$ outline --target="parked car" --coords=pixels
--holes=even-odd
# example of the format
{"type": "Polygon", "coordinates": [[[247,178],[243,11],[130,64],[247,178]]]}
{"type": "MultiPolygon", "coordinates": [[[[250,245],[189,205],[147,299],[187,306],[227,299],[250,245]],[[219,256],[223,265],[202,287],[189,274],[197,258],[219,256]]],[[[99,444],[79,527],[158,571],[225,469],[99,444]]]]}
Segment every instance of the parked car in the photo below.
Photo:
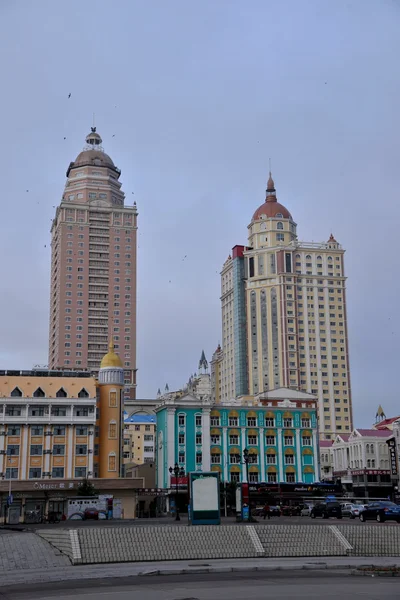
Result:
{"type": "Polygon", "coordinates": [[[346,502],[341,504],[341,509],[343,517],[344,516],[348,516],[352,519],[354,519],[359,516],[361,509],[362,511],[362,506],[360,505],[355,504],[346,502]]]}
{"type": "Polygon", "coordinates": [[[394,520],[400,523],[400,506],[392,502],[388,501],[377,501],[369,504],[361,511],[359,515],[359,519],[363,522],[367,520],[375,520],[382,523],[388,520],[394,520]]]}
{"type": "Polygon", "coordinates": [[[335,517],[342,520],[342,514],[341,507],[339,502],[331,502],[319,502],[311,509],[310,514],[311,518],[322,517],[326,519],[331,517],[335,517]]]}
{"type": "Polygon", "coordinates": [[[312,505],[305,505],[301,508],[300,515],[303,516],[309,516],[311,515],[312,505]]]}
{"type": "Polygon", "coordinates": [[[270,515],[273,516],[278,516],[278,518],[281,514],[281,510],[279,506],[270,506],[270,515]]]}
{"type": "Polygon", "coordinates": [[[98,520],[99,518],[99,512],[97,509],[93,508],[86,508],[84,512],[84,520],[95,519],[93,520],[98,520]]]}

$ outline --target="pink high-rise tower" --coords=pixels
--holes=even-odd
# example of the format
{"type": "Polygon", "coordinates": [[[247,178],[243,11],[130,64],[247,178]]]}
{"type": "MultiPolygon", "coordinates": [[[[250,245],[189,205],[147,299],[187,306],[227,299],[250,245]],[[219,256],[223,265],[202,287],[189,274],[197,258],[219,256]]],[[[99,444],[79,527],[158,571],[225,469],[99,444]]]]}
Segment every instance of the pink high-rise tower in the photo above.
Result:
{"type": "Polygon", "coordinates": [[[49,356],[49,368],[87,369],[97,373],[102,358],[107,351],[109,339],[112,335],[116,351],[124,362],[126,397],[135,398],[136,386],[136,315],[137,213],[136,204],[129,207],[124,204],[125,197],[119,179],[121,172],[102,148],[102,140],[94,126],[86,139],[86,146],[66,171],[67,180],[62,200],[56,211],[51,230],[52,243],[49,356]]]}

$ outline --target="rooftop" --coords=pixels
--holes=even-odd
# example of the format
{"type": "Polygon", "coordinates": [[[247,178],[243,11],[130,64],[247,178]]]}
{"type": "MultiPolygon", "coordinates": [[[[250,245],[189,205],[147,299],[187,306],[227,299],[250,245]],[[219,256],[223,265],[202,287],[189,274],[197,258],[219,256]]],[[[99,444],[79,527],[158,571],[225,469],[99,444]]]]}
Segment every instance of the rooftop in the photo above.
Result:
{"type": "Polygon", "coordinates": [[[391,433],[387,430],[364,429],[356,429],[355,431],[359,433],[362,437],[378,437],[387,438],[390,434],[391,433]]]}
{"type": "Polygon", "coordinates": [[[135,415],[128,416],[124,416],[124,423],[156,423],[156,417],[153,415],[147,415],[133,414],[135,415]]]}
{"type": "Polygon", "coordinates": [[[0,377],[3,376],[16,377],[20,376],[29,377],[77,377],[88,378],[92,377],[92,373],[89,371],[58,370],[53,370],[41,368],[40,369],[26,370],[0,370],[0,377]]]}

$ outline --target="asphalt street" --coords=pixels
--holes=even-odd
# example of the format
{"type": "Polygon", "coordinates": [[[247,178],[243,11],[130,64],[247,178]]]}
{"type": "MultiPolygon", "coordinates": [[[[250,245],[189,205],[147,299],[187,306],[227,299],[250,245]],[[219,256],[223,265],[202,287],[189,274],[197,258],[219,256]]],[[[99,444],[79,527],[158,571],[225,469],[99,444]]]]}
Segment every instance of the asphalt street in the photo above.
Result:
{"type": "Polygon", "coordinates": [[[0,588],[0,599],[5,600],[55,600],[113,600],[217,600],[284,600],[319,600],[323,598],[327,600],[355,600],[359,598],[366,600],[382,600],[398,597],[399,578],[386,578],[359,576],[353,576],[346,572],[318,572],[308,573],[287,571],[283,573],[270,573],[214,574],[173,577],[175,576],[111,580],[99,580],[90,582],[57,584],[49,586],[28,586],[16,588],[0,588]]]}

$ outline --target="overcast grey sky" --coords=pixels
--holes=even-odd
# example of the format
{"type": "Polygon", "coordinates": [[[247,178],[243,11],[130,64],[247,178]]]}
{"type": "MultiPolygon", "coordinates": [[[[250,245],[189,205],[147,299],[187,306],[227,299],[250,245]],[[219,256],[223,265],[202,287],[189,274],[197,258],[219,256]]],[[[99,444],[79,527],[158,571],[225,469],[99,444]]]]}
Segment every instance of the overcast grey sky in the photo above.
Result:
{"type": "Polygon", "coordinates": [[[0,160],[1,192],[0,247],[1,256],[0,363],[2,368],[31,368],[34,363],[47,363],[50,262],[50,221],[62,195],[67,165],[81,151],[94,114],[105,148],[122,171],[121,181],[129,204],[136,198],[139,211],[138,287],[138,397],[152,397],[167,381],[171,389],[182,385],[196,368],[203,347],[209,360],[221,338],[219,271],[234,244],[246,244],[247,226],[255,209],[263,202],[270,156],[279,200],[293,213],[301,240],[326,242],[331,231],[347,250],[349,336],[355,425],[369,426],[380,402],[388,415],[400,414],[398,383],[400,328],[398,271],[399,189],[400,4],[398,0],[191,0],[85,0],[0,0],[1,120],[0,160]]]}

